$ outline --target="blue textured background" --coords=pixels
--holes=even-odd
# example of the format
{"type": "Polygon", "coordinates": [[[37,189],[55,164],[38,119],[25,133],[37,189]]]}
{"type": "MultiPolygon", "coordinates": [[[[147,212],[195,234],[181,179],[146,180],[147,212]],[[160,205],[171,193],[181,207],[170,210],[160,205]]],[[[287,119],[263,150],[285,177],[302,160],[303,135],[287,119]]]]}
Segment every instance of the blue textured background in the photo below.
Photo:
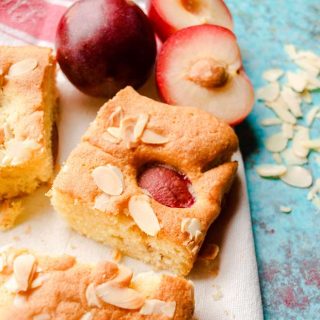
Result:
{"type": "MultiPolygon", "coordinates": [[[[310,202],[306,200],[307,190],[292,188],[279,181],[265,180],[259,178],[255,172],[254,167],[260,163],[273,161],[271,155],[263,146],[263,142],[273,129],[259,126],[261,119],[272,116],[272,112],[264,107],[262,103],[256,103],[254,110],[247,120],[237,130],[241,140],[241,146],[245,162],[258,263],[264,308],[265,319],[293,319],[316,320],[320,318],[320,212],[310,202]],[[279,212],[279,205],[287,205],[293,207],[293,212],[287,215],[279,212]]],[[[248,0],[244,1],[226,0],[228,5],[234,17],[236,32],[242,51],[245,67],[256,89],[265,83],[261,77],[264,70],[273,67],[278,67],[286,69],[295,67],[288,59],[283,47],[289,43],[296,45],[298,49],[312,50],[320,54],[320,0],[248,0]]],[[[314,177],[320,177],[320,166],[314,163],[311,168],[314,177]]],[[[313,136],[320,134],[320,119],[314,125],[313,136]]],[[[320,106],[320,94],[319,90],[313,93],[314,102],[320,106]]]]}

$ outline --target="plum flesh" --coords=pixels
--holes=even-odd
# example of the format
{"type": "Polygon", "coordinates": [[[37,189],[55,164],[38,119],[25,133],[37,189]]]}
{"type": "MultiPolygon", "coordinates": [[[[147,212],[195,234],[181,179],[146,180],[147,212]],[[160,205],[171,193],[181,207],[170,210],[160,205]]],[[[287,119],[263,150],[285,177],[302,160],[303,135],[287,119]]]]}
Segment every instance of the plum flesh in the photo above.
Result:
{"type": "Polygon", "coordinates": [[[194,204],[195,200],[190,190],[191,188],[191,182],[188,177],[168,166],[160,164],[153,164],[145,167],[138,178],[138,183],[141,188],[145,190],[158,202],[166,206],[174,208],[186,208],[190,207],[194,204]]]}

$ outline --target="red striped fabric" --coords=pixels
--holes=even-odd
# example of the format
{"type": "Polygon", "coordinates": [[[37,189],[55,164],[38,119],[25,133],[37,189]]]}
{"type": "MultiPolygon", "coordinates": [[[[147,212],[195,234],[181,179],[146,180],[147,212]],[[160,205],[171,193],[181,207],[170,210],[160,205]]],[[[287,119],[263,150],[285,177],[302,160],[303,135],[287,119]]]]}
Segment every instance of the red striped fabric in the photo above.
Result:
{"type": "Polygon", "coordinates": [[[25,34],[29,35],[38,40],[44,40],[49,42],[53,42],[55,37],[55,31],[58,23],[66,8],[65,6],[55,4],[41,0],[0,0],[0,32],[1,30],[1,25],[7,28],[10,28],[10,36],[14,35],[16,30],[20,34],[19,38],[21,39],[21,31],[25,34]]]}

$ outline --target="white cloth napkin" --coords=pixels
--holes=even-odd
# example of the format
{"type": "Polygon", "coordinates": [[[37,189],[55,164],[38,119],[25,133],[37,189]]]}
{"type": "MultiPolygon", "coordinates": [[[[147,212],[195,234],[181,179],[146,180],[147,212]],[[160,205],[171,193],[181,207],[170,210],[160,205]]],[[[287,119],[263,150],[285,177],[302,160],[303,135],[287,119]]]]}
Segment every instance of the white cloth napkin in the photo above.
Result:
{"type": "MultiPolygon", "coordinates": [[[[194,281],[195,287],[196,308],[195,319],[202,320],[226,320],[230,319],[245,320],[263,320],[261,300],[252,233],[250,215],[243,164],[240,153],[235,157],[239,162],[239,169],[238,176],[228,201],[228,206],[212,229],[209,236],[220,246],[219,264],[219,271],[216,276],[197,269],[193,270],[189,278],[194,281]]],[[[53,209],[44,194],[49,189],[42,187],[32,195],[25,199],[26,213],[19,219],[17,227],[7,232],[0,232],[0,245],[11,244],[17,247],[26,247],[47,254],[57,254],[66,253],[77,256],[80,260],[94,262],[103,259],[111,259],[111,249],[79,235],[68,228],[66,224],[53,209]]],[[[59,163],[63,162],[78,142],[85,129],[94,118],[99,107],[103,104],[104,100],[91,98],[82,94],[73,87],[59,71],[58,78],[58,86],[60,93],[59,152],[59,163]]],[[[17,40],[22,35],[14,29],[0,24],[0,45],[22,45],[25,41],[17,40]]],[[[133,259],[125,257],[122,262],[129,266],[136,272],[151,270],[151,267],[133,259]]],[[[156,94],[153,78],[139,91],[154,98],[156,94]]],[[[28,42],[43,45],[48,43],[38,42],[33,38],[28,38],[28,42]]],[[[145,2],[139,0],[140,4],[145,2]]]]}

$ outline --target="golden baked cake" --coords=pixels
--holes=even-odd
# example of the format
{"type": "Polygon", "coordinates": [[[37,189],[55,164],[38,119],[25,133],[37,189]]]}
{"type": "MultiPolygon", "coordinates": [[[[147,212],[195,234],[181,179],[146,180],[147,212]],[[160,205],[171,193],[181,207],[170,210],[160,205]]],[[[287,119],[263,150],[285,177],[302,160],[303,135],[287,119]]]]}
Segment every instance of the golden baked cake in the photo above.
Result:
{"type": "Polygon", "coordinates": [[[33,192],[41,183],[49,181],[52,177],[53,171],[53,161],[51,147],[51,136],[55,113],[56,98],[55,79],[55,60],[51,49],[32,46],[20,47],[12,47],[0,46],[0,171],[0,203],[0,218],[0,230],[10,227],[21,210],[21,205],[16,197],[33,192]]]}
{"type": "Polygon", "coordinates": [[[78,263],[75,258],[70,256],[50,257],[39,256],[26,250],[5,249],[0,255],[0,320],[56,320],[60,319],[71,320],[107,320],[111,319],[136,320],[148,319],[153,320],[191,320],[194,309],[194,297],[193,286],[191,282],[178,277],[153,273],[141,273],[134,277],[130,269],[122,265],[106,261],[93,265],[78,263]]]}
{"type": "Polygon", "coordinates": [[[78,145],[71,153],[54,182],[51,194],[53,205],[69,223],[73,229],[95,240],[111,245],[125,254],[151,264],[158,268],[166,269],[182,275],[189,274],[209,227],[219,214],[222,200],[232,184],[237,168],[237,162],[229,162],[239,143],[233,129],[206,112],[195,108],[170,106],[139,95],[130,86],[120,92],[103,106],[78,145]]]}

